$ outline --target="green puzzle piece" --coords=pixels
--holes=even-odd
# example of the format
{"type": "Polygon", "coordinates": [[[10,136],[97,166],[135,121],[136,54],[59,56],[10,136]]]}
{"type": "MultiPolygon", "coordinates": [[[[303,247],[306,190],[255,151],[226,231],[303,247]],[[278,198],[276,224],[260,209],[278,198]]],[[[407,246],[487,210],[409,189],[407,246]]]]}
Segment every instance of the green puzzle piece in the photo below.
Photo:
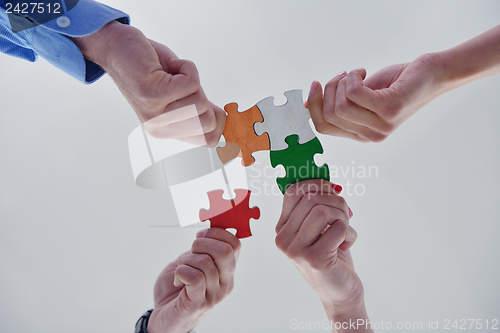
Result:
{"type": "Polygon", "coordinates": [[[274,168],[280,164],[285,167],[286,175],[284,178],[277,178],[277,183],[280,190],[284,195],[287,188],[294,183],[310,179],[324,179],[328,181],[330,180],[329,173],[329,168],[327,163],[320,167],[316,165],[313,158],[315,154],[319,154],[323,153],[322,145],[317,137],[303,144],[298,143],[299,138],[296,134],[288,136],[285,140],[289,146],[286,150],[270,151],[270,156],[271,164],[274,168]]]}

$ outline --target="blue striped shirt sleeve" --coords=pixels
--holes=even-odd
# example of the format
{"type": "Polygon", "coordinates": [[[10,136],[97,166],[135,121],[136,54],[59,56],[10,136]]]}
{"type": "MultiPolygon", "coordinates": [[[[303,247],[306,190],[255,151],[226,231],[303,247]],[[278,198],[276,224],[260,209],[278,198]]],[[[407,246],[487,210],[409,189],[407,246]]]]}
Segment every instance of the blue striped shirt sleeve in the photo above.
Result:
{"type": "Polygon", "coordinates": [[[130,19],[127,14],[95,1],[91,0],[80,0],[76,6],[63,15],[68,19],[65,25],[60,25],[56,19],[35,27],[14,33],[11,28],[9,19],[6,13],[4,2],[0,0],[0,51],[9,55],[33,62],[40,56],[52,64],[83,83],[93,83],[105,73],[101,67],[94,63],[85,59],[77,46],[68,37],[80,37],[92,34],[111,21],[117,20],[124,24],[130,24],[130,19]]]}

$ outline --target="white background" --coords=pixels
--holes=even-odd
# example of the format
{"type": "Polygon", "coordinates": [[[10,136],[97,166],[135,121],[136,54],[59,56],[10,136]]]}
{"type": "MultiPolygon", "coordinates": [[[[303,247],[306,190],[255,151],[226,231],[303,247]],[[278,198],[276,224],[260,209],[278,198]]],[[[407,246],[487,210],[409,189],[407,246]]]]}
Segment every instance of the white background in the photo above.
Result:
{"type": "MultiPolygon", "coordinates": [[[[155,279],[164,266],[189,248],[198,229],[160,228],[151,226],[177,224],[168,191],[143,190],[134,185],[127,149],[127,135],[140,123],[108,76],[87,87],[41,60],[34,64],[0,54],[0,332],[30,332],[132,332],[137,318],[153,305],[152,290],[155,279]]],[[[357,270],[365,286],[367,307],[372,322],[424,322],[447,319],[500,319],[500,276],[499,177],[500,75],[479,81],[441,96],[410,119],[382,144],[363,144],[343,139],[320,136],[325,152],[321,159],[339,167],[378,166],[379,176],[368,179],[349,176],[331,180],[345,186],[347,182],[364,185],[365,195],[345,195],[354,213],[352,224],[360,235],[352,251],[357,270]]],[[[196,62],[208,98],[220,105],[235,101],[246,109],[267,96],[275,96],[277,104],[285,102],[283,91],[303,88],[305,97],[313,79],[325,83],[339,71],[365,67],[369,74],[388,65],[411,61],[423,53],[445,50],[499,24],[500,1],[284,1],[151,1],[109,0],[105,3],[131,14],[133,24],[151,38],[170,46],[179,56],[196,62]]],[[[252,204],[261,207],[261,219],[250,223],[254,236],[245,240],[237,269],[235,291],[198,327],[197,332],[290,332],[290,321],[315,322],[327,318],[318,299],[293,266],[274,246],[274,227],[281,211],[280,195],[252,196],[252,204]]],[[[260,170],[269,165],[267,151],[256,154],[260,170]]]]}

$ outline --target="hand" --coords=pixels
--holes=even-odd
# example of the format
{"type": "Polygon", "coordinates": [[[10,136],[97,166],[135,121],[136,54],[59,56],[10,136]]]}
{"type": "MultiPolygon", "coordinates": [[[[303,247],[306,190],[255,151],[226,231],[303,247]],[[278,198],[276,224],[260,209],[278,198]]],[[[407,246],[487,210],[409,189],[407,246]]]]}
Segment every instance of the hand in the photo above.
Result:
{"type": "Polygon", "coordinates": [[[113,21],[90,36],[72,39],[80,48],[86,58],[99,64],[112,78],[124,96],[133,108],[148,132],[154,137],[176,139],[196,144],[213,146],[217,144],[224,128],[225,120],[225,112],[210,102],[201,87],[197,69],[191,61],[181,60],[166,46],[148,39],[136,28],[113,21]],[[176,109],[195,104],[197,113],[175,112],[176,109]]]}
{"type": "Polygon", "coordinates": [[[366,72],[363,68],[354,70],[348,74],[344,72],[339,74],[326,84],[323,98],[321,85],[317,82],[313,82],[307,104],[317,131],[324,134],[346,137],[365,142],[379,142],[384,140],[412,115],[431,101],[447,90],[437,76],[440,59],[436,54],[426,54],[409,63],[389,66],[377,72],[365,80],[366,72]]]}
{"type": "Polygon", "coordinates": [[[206,315],[232,291],[234,284],[234,273],[241,246],[240,240],[222,228],[213,228],[198,232],[197,238],[193,243],[190,251],[184,253],[175,261],[171,263],[162,271],[155,284],[154,293],[155,307],[148,324],[148,333],[187,333],[196,327],[206,315]]]}
{"type": "Polygon", "coordinates": [[[336,194],[330,183],[323,180],[309,180],[290,186],[285,193],[282,213],[276,227],[276,245],[293,263],[320,298],[330,319],[336,322],[361,319],[367,320],[364,304],[363,286],[358,276],[355,272],[351,255],[349,249],[356,240],[357,235],[353,228],[349,226],[350,210],[344,199],[336,194]]]}

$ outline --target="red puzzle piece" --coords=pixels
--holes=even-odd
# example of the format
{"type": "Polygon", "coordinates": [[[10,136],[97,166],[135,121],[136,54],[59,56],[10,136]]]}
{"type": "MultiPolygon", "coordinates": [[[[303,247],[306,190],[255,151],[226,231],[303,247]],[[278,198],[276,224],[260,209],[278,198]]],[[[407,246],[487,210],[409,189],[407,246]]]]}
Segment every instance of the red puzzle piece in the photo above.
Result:
{"type": "Polygon", "coordinates": [[[236,237],[241,238],[249,237],[252,235],[249,224],[250,218],[259,219],[260,217],[260,209],[257,207],[249,208],[249,202],[251,191],[240,189],[235,189],[236,198],[232,200],[226,200],[222,198],[224,191],[222,190],[216,190],[207,193],[210,201],[210,210],[201,209],[199,213],[200,221],[210,220],[211,226],[225,229],[229,228],[233,228],[237,230],[236,237]]]}

